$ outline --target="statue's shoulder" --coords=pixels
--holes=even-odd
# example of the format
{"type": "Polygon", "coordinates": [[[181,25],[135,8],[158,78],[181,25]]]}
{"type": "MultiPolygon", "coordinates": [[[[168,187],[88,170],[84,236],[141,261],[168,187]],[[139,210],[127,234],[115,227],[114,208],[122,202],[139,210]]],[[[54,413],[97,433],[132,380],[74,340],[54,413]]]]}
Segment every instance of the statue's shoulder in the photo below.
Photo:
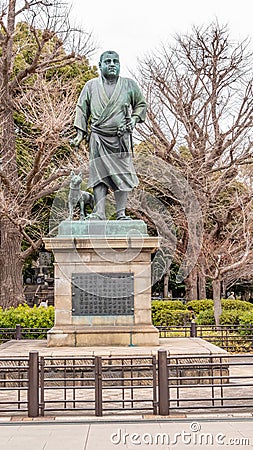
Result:
{"type": "Polygon", "coordinates": [[[132,79],[127,77],[121,77],[121,79],[122,79],[124,83],[133,84],[135,85],[136,84],[135,80],[132,79]]]}
{"type": "Polygon", "coordinates": [[[87,81],[84,87],[89,88],[97,84],[99,80],[99,77],[94,77],[96,78],[93,78],[87,81]]]}
{"type": "Polygon", "coordinates": [[[124,84],[133,90],[138,89],[138,85],[136,81],[130,78],[126,77],[122,77],[123,83],[124,84]]]}
{"type": "Polygon", "coordinates": [[[98,81],[99,78],[97,77],[92,79],[91,79],[87,81],[83,87],[81,92],[80,94],[80,98],[83,99],[88,97],[88,99],[91,95],[95,86],[97,85],[98,81]]]}

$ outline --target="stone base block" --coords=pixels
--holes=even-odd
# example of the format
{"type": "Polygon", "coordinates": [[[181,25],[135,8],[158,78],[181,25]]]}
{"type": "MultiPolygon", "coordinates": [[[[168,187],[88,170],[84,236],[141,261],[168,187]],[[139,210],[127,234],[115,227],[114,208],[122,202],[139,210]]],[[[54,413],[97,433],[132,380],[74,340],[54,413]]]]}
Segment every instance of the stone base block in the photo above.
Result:
{"type": "Polygon", "coordinates": [[[87,327],[83,326],[54,326],[47,334],[47,347],[76,347],[127,346],[159,346],[159,332],[153,325],[143,326],[123,326],[111,327],[91,326],[87,327]]]}
{"type": "Polygon", "coordinates": [[[147,230],[147,226],[145,222],[141,220],[128,220],[124,221],[112,220],[83,220],[75,221],[65,220],[59,224],[58,229],[58,237],[94,237],[96,236],[105,238],[108,237],[119,237],[121,236],[126,237],[137,236],[141,237],[144,236],[148,237],[147,230]]]}

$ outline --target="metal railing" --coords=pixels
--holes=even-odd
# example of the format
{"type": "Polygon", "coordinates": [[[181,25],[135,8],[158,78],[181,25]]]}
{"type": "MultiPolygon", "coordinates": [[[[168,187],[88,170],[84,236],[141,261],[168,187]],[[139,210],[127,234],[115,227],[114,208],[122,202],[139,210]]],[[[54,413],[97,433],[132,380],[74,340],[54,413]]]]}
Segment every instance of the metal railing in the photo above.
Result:
{"type": "Polygon", "coordinates": [[[156,385],[156,357],[134,358],[130,357],[106,358],[96,356],[91,358],[56,358],[42,357],[40,375],[41,415],[59,411],[67,411],[88,413],[92,412],[99,416],[106,413],[123,411],[128,412],[138,411],[156,414],[157,408],[156,385]]]}
{"type": "Polygon", "coordinates": [[[49,330],[49,328],[41,328],[21,327],[20,324],[16,324],[15,328],[5,328],[1,327],[0,330],[0,343],[6,342],[6,341],[14,339],[14,340],[29,339],[46,339],[47,337],[47,333],[49,330]]]}
{"type": "Polygon", "coordinates": [[[29,369],[29,358],[13,357],[8,357],[2,358],[1,356],[0,361],[0,413],[28,413],[29,369]]]}
{"type": "Polygon", "coordinates": [[[170,414],[174,411],[185,413],[189,412],[200,413],[204,411],[221,412],[252,411],[253,403],[253,376],[252,371],[253,361],[253,357],[247,357],[247,362],[242,355],[238,355],[234,356],[230,355],[226,358],[223,358],[219,355],[205,356],[207,355],[191,357],[189,362],[189,356],[178,357],[162,354],[161,356],[164,361],[163,386],[167,385],[166,394],[163,398],[163,402],[160,406],[160,414],[165,415],[170,414]]]}
{"type": "Polygon", "coordinates": [[[123,412],[147,412],[151,414],[157,414],[157,364],[156,357],[117,357],[113,358],[96,356],[92,357],[43,357],[36,351],[31,351],[28,358],[0,358],[0,413],[11,414],[9,413],[24,414],[33,417],[56,414],[81,414],[94,414],[98,416],[112,412],[116,413],[123,412]]]}
{"type": "Polygon", "coordinates": [[[41,357],[40,360],[40,410],[42,417],[47,413],[62,411],[74,411],[78,412],[82,411],[84,413],[97,411],[97,407],[98,376],[97,365],[98,361],[96,357],[87,358],[61,357],[54,358],[48,357],[41,357]]]}
{"type": "MultiPolygon", "coordinates": [[[[249,351],[253,345],[253,324],[245,325],[221,325],[218,327],[214,325],[198,325],[194,322],[191,323],[183,326],[159,326],[155,327],[159,330],[159,338],[184,337],[199,337],[224,349],[231,352],[245,351],[249,351]]],[[[11,339],[17,340],[24,339],[46,339],[49,328],[24,328],[17,324],[15,328],[0,328],[0,342],[5,342],[11,339]]]]}
{"type": "Polygon", "coordinates": [[[28,358],[0,358],[0,413],[24,415],[35,417],[56,414],[89,414],[100,416],[107,414],[145,413],[167,415],[180,412],[185,413],[190,412],[253,411],[253,355],[190,355],[168,355],[165,350],[159,349],[157,356],[123,357],[46,357],[40,356],[38,352],[30,352],[28,358]]]}
{"type": "Polygon", "coordinates": [[[230,352],[237,352],[250,351],[253,346],[253,324],[245,325],[222,325],[218,326],[212,325],[197,325],[194,321],[191,324],[183,326],[158,326],[159,334],[159,338],[168,338],[175,337],[179,338],[184,337],[199,337],[230,352]]]}

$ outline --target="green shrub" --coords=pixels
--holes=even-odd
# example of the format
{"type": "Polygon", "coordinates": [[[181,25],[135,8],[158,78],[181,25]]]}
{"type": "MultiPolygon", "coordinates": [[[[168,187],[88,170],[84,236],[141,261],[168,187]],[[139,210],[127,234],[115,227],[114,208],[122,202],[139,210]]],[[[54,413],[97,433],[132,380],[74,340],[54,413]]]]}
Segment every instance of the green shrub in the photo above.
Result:
{"type": "Polygon", "coordinates": [[[152,310],[153,308],[157,310],[159,309],[180,310],[185,310],[187,309],[185,305],[179,300],[153,300],[152,303],[152,310]]]}
{"type": "MultiPolygon", "coordinates": [[[[248,312],[248,313],[243,311],[243,310],[238,309],[238,310],[233,309],[231,310],[224,310],[221,315],[220,318],[220,325],[236,325],[246,323],[253,323],[253,311],[252,313],[248,312]]],[[[200,312],[197,317],[197,323],[200,325],[210,325],[215,324],[214,313],[214,311],[209,309],[210,310],[202,311],[200,312]]]]}
{"type": "Polygon", "coordinates": [[[249,324],[253,326],[253,311],[248,311],[250,312],[242,312],[244,313],[240,314],[239,319],[239,323],[242,324],[249,324]]]}
{"type": "Polygon", "coordinates": [[[239,317],[242,312],[241,310],[235,310],[231,309],[233,310],[224,310],[221,315],[220,318],[220,325],[238,325],[239,323],[239,317]]]}
{"type": "Polygon", "coordinates": [[[187,307],[191,306],[196,314],[198,314],[202,311],[209,310],[213,308],[214,304],[213,300],[207,299],[203,299],[205,300],[194,300],[187,302],[187,307]]]}
{"type": "Polygon", "coordinates": [[[253,306],[250,302],[239,300],[226,299],[222,299],[221,301],[222,309],[225,310],[234,310],[249,311],[253,311],[253,306]]]}
{"type": "Polygon", "coordinates": [[[208,309],[204,311],[201,311],[197,316],[196,320],[197,324],[202,325],[214,325],[215,323],[214,313],[213,309],[208,309]]]}
{"type": "Polygon", "coordinates": [[[238,330],[240,334],[241,335],[252,335],[253,329],[253,312],[243,312],[243,313],[239,315],[239,324],[243,326],[241,328],[240,326],[238,330]]]}
{"type": "Polygon", "coordinates": [[[183,325],[189,322],[190,318],[190,313],[186,309],[185,305],[180,301],[174,300],[176,301],[167,300],[169,301],[158,300],[154,300],[156,301],[152,301],[152,318],[154,326],[177,325],[183,325]]]}
{"type": "Polygon", "coordinates": [[[35,306],[31,308],[27,305],[19,305],[17,308],[11,307],[4,310],[0,309],[0,328],[15,328],[16,325],[19,324],[24,328],[51,328],[54,324],[54,307],[51,306],[47,308],[41,307],[39,308],[35,306]]]}
{"type": "Polygon", "coordinates": [[[191,316],[190,312],[189,312],[185,310],[171,310],[167,309],[169,310],[162,310],[153,315],[152,320],[153,318],[153,323],[155,326],[159,326],[174,325],[174,326],[185,325],[190,322],[190,318],[191,316]]]}

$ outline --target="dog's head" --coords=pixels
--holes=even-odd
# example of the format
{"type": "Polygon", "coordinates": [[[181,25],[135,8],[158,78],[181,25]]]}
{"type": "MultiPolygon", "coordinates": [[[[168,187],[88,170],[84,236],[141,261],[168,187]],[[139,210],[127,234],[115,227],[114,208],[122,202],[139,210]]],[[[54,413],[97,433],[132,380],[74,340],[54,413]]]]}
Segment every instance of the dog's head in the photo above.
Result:
{"type": "Polygon", "coordinates": [[[71,180],[70,187],[75,188],[79,187],[82,181],[82,174],[80,171],[77,175],[73,170],[71,173],[71,180]]]}

